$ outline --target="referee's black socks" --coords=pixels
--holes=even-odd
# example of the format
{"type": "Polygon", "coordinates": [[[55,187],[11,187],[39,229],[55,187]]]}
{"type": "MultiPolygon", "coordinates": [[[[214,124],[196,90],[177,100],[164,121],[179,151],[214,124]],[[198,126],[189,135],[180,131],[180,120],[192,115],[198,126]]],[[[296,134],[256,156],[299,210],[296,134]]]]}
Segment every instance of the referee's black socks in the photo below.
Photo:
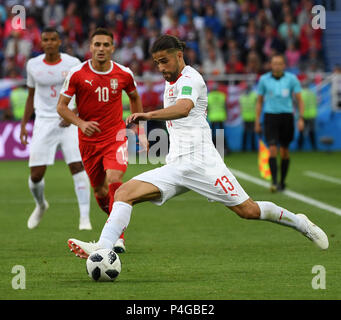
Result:
{"type": "Polygon", "coordinates": [[[273,185],[277,185],[277,158],[275,157],[270,157],[269,160],[269,164],[272,177],[272,183],[273,185]]]}
{"type": "Polygon", "coordinates": [[[281,185],[283,186],[285,185],[285,181],[287,174],[289,166],[290,160],[289,158],[287,159],[282,159],[281,162],[281,185]]]}

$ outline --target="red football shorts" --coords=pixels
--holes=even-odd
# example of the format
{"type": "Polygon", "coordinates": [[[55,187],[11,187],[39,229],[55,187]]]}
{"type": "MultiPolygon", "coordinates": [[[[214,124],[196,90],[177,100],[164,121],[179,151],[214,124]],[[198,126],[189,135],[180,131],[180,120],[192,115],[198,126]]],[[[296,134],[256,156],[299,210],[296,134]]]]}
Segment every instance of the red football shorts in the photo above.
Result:
{"type": "Polygon", "coordinates": [[[95,187],[103,183],[106,175],[106,170],[110,169],[117,170],[124,172],[126,171],[128,163],[128,142],[126,138],[124,141],[93,143],[80,143],[79,146],[82,159],[84,166],[89,178],[92,187],[95,187]]]}

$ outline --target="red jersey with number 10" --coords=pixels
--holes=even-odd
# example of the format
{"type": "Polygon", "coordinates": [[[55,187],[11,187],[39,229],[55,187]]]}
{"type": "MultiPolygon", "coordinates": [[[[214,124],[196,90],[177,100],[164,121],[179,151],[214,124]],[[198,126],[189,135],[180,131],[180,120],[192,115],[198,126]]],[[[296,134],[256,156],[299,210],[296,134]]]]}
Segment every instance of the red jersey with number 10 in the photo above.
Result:
{"type": "Polygon", "coordinates": [[[82,133],[80,129],[78,130],[80,142],[90,142],[116,141],[116,136],[120,129],[125,129],[125,124],[122,118],[123,107],[122,106],[122,89],[129,93],[136,91],[136,84],[132,73],[130,69],[112,61],[111,62],[111,68],[105,72],[95,71],[91,64],[91,59],[87,61],[71,69],[64,83],[61,93],[69,98],[76,94],[76,102],[79,116],[82,120],[89,121],[98,121],[101,132],[97,132],[89,137],[82,133]]]}

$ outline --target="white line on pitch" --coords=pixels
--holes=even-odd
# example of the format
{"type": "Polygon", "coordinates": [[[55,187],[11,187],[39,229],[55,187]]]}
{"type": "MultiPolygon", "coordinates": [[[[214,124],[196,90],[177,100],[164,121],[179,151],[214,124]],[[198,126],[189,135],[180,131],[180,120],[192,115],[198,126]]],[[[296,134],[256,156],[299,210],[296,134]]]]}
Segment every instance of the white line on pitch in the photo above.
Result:
{"type": "MultiPolygon", "coordinates": [[[[294,198],[298,200],[308,204],[333,213],[341,216],[341,209],[322,202],[301,194],[290,190],[286,190],[282,193],[292,198],[294,198]]],[[[263,180],[252,176],[248,174],[241,171],[235,169],[231,169],[231,170],[235,176],[266,188],[270,188],[270,183],[267,182],[263,180]]]]}
{"type": "Polygon", "coordinates": [[[310,177],[318,179],[325,181],[332,182],[332,183],[341,184],[341,179],[335,178],[330,176],[315,172],[311,171],[304,171],[303,174],[310,177]]]}

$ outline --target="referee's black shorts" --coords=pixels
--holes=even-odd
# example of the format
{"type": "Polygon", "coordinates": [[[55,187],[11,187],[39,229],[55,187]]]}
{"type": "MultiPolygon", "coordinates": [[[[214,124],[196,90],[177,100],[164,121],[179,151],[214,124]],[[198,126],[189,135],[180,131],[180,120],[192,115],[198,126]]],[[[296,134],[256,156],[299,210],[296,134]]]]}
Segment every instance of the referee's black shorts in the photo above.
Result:
{"type": "Polygon", "coordinates": [[[294,121],[294,117],[293,113],[284,113],[276,114],[264,113],[264,121],[265,139],[268,145],[279,145],[283,147],[287,148],[293,139],[295,130],[294,121]]]}

